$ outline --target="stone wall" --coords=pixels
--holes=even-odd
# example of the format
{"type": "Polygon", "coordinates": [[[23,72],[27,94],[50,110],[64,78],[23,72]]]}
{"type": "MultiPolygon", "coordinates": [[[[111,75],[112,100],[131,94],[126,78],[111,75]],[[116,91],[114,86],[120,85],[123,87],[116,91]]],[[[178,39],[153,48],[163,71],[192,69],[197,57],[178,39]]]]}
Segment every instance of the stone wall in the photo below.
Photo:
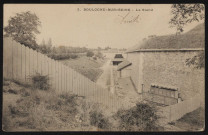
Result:
{"type": "Polygon", "coordinates": [[[142,56],[141,53],[128,53],[127,56],[127,60],[131,62],[132,63],[131,68],[130,76],[132,81],[133,81],[134,86],[135,86],[139,93],[140,92],[141,94],[141,88],[138,87],[140,86],[139,83],[142,84],[142,79],[138,79],[142,77],[141,69],[142,71],[141,56],[142,56]]]}
{"type": "Polygon", "coordinates": [[[191,58],[192,57],[198,53],[198,51],[170,51],[172,52],[166,51],[162,52],[162,51],[151,51],[147,52],[141,52],[129,53],[127,58],[131,63],[132,61],[132,68],[131,77],[133,81],[133,82],[138,90],[138,92],[144,92],[149,91],[151,83],[168,86],[178,87],[179,89],[179,93],[180,93],[183,100],[185,100],[193,96],[201,91],[204,93],[204,69],[195,69],[191,67],[186,66],[185,62],[187,58],[191,58]],[[143,88],[142,86],[143,83],[143,88]]]}

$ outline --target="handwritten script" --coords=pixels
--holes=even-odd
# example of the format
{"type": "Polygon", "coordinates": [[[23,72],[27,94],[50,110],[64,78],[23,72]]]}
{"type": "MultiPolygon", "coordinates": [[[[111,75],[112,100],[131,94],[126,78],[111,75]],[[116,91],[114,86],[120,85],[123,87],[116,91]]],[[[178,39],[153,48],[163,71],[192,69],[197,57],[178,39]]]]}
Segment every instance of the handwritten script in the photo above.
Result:
{"type": "Polygon", "coordinates": [[[130,15],[130,12],[127,13],[127,14],[123,16],[119,15],[117,16],[121,17],[121,22],[119,23],[138,23],[139,21],[139,15],[134,16],[130,15]]]}

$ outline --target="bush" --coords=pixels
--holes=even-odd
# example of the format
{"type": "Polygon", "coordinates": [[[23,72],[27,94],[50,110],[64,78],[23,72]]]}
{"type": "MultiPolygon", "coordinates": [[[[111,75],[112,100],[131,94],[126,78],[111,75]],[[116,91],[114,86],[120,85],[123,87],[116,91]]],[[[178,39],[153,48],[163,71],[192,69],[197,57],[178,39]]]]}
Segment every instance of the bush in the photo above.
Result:
{"type": "Polygon", "coordinates": [[[103,54],[99,51],[96,53],[96,57],[101,58],[99,59],[103,58],[103,54]]]}
{"type": "Polygon", "coordinates": [[[158,130],[157,123],[158,117],[156,114],[156,110],[155,108],[148,105],[149,104],[142,103],[138,103],[136,106],[128,110],[119,110],[115,116],[119,119],[120,123],[119,128],[120,130],[131,131],[153,131],[158,130]]]}
{"type": "Polygon", "coordinates": [[[88,51],[86,55],[88,56],[86,57],[90,57],[94,56],[94,53],[92,51],[88,51]]]}
{"type": "Polygon", "coordinates": [[[75,54],[71,54],[71,59],[74,59],[78,57],[79,56],[75,54]]]}
{"type": "Polygon", "coordinates": [[[112,126],[109,125],[111,125],[108,119],[104,116],[102,112],[95,110],[94,110],[90,112],[90,124],[97,127],[101,129],[108,129],[112,126]]]}
{"type": "Polygon", "coordinates": [[[33,86],[38,89],[44,90],[48,90],[50,87],[49,82],[49,78],[46,74],[45,76],[38,73],[35,73],[37,74],[31,77],[32,78],[33,86]]]}
{"type": "Polygon", "coordinates": [[[58,60],[71,59],[75,59],[79,56],[75,54],[70,54],[64,53],[66,54],[50,54],[47,56],[53,59],[58,60]]]}

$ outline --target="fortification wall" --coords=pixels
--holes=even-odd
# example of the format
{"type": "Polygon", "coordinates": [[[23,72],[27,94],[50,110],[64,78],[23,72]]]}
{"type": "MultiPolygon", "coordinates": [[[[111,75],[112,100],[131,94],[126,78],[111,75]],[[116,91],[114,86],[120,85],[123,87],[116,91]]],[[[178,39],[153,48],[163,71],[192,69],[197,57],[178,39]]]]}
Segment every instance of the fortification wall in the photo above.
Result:
{"type": "Polygon", "coordinates": [[[164,51],[159,51],[161,52],[155,51],[151,51],[147,52],[141,52],[129,53],[128,56],[128,60],[132,62],[132,68],[131,77],[135,85],[139,92],[143,91],[144,92],[148,91],[150,88],[151,83],[168,86],[178,87],[181,94],[182,99],[186,100],[187,99],[194,96],[195,94],[200,92],[201,90],[204,94],[204,69],[195,69],[186,65],[186,60],[187,58],[191,58],[196,55],[199,51],[170,51],[172,52],[164,51]]]}

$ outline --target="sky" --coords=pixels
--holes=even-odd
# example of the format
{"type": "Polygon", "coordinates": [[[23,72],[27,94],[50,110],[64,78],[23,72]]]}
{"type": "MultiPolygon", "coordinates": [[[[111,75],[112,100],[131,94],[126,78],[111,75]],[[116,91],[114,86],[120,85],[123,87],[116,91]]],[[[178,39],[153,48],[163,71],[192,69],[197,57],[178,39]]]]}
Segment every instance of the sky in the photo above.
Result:
{"type": "MultiPolygon", "coordinates": [[[[37,35],[37,42],[40,44],[44,38],[46,44],[51,37],[53,46],[65,45],[66,46],[72,46],[93,48],[109,46],[113,48],[128,48],[133,46],[141,42],[143,38],[146,38],[150,35],[161,35],[174,34],[176,31],[176,29],[170,27],[169,23],[171,16],[171,4],[145,4],[123,5],[115,4],[117,5],[103,4],[105,5],[97,4],[98,5],[92,4],[33,4],[4,4],[4,26],[6,26],[10,17],[15,16],[15,14],[21,12],[30,11],[38,16],[41,22],[41,27],[39,27],[40,34],[37,35]],[[115,8],[126,9],[130,9],[130,11],[107,11],[108,7],[110,9],[115,8]],[[91,9],[99,9],[104,7],[106,11],[88,11],[91,9]],[[84,12],[84,9],[89,10],[84,12]],[[146,11],[142,11],[143,8],[146,11]]],[[[200,23],[196,22],[188,25],[184,28],[185,32],[191,29],[200,23]]]]}

